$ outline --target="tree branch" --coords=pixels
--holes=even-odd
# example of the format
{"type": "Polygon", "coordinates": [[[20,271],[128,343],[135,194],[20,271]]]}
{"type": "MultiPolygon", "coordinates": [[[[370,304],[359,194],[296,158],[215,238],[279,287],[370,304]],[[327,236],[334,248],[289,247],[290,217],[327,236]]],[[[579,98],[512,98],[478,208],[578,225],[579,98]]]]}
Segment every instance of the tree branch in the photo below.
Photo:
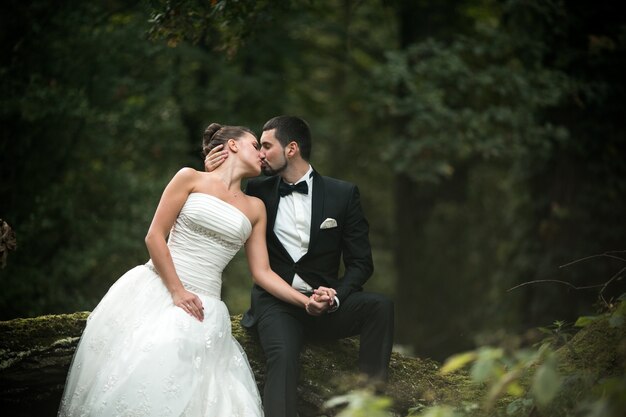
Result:
{"type": "Polygon", "coordinates": [[[605,286],[607,284],[599,284],[587,286],[576,286],[566,281],[549,279],[544,280],[535,280],[522,283],[507,290],[509,292],[516,289],[526,285],[545,282],[553,282],[563,284],[577,290],[596,288],[605,286]]]}
{"type": "Polygon", "coordinates": [[[626,249],[622,251],[609,251],[602,254],[598,254],[589,256],[576,260],[573,261],[563,265],[559,266],[559,268],[564,268],[583,261],[599,257],[607,257],[620,260],[626,262],[626,258],[624,258],[617,256],[616,256],[612,254],[619,253],[626,253],[626,249]]]}
{"type": "MultiPolygon", "coordinates": [[[[621,277],[621,276],[626,270],[626,266],[622,268],[608,280],[604,283],[600,284],[585,286],[576,286],[566,281],[550,279],[544,280],[535,280],[522,283],[507,290],[509,292],[526,285],[545,282],[552,282],[566,285],[576,290],[579,290],[595,288],[602,288],[597,295],[608,308],[609,304],[603,294],[607,287],[614,281],[621,277]]],[[[606,257],[620,260],[626,262],[626,259],[613,254],[617,254],[626,253],[626,250],[622,251],[609,251],[602,254],[597,254],[582,258],[560,266],[559,268],[563,268],[577,263],[583,261],[599,257],[606,257]]]]}

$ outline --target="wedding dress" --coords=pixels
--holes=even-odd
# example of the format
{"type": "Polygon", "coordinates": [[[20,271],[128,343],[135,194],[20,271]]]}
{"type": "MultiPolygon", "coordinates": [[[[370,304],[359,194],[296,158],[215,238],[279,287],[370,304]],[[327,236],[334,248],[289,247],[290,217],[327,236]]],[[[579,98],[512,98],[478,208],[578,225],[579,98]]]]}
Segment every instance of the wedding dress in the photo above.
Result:
{"type": "Polygon", "coordinates": [[[232,335],[229,312],[220,298],[222,271],[250,235],[252,227],[247,217],[235,207],[209,194],[191,193],[183,207],[169,236],[168,244],[178,276],[186,288],[200,297],[204,308],[205,321],[201,322],[173,304],[172,298],[151,262],[132,268],[114,284],[89,317],[71,366],[58,416],[136,416],[243,417],[263,415],[260,398],[251,369],[244,352],[232,335]]]}

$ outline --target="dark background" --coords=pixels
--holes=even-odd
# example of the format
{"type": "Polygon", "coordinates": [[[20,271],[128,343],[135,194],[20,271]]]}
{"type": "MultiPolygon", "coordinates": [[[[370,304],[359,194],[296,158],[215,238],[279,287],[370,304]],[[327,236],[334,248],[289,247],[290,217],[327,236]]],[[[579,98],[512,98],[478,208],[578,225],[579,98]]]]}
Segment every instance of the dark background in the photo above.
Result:
{"type": "MultiPolygon", "coordinates": [[[[143,239],[164,185],[182,165],[203,169],[200,154],[201,133],[210,122],[247,125],[258,133],[264,121],[278,114],[298,114],[309,121],[314,135],[313,164],[319,172],[358,183],[370,224],[376,271],[366,288],[391,295],[397,306],[396,341],[415,353],[441,359],[455,352],[560,320],[570,323],[581,315],[592,314],[626,290],[618,271],[625,266],[624,252],[595,257],[561,268],[576,259],[626,249],[626,130],[625,126],[626,18],[609,2],[567,1],[355,1],[149,1],[6,1],[1,6],[0,217],[14,229],[18,245],[0,271],[0,320],[92,309],[110,286],[124,271],[148,259],[143,239]],[[566,282],[539,282],[508,290],[526,282],[549,280],[566,282]]],[[[251,282],[243,256],[239,255],[225,273],[224,298],[233,314],[246,310],[251,282]]]]}

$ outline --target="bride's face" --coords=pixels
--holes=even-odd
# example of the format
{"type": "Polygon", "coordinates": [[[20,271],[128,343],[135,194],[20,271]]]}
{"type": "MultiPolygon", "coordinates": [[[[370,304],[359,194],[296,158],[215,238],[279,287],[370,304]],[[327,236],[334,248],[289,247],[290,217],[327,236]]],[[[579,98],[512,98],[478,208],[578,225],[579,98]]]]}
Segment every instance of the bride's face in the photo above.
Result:
{"type": "Polygon", "coordinates": [[[260,176],[261,168],[260,145],[256,137],[246,132],[244,135],[240,137],[237,143],[239,150],[239,157],[246,167],[250,168],[249,175],[252,176],[260,176]]]}

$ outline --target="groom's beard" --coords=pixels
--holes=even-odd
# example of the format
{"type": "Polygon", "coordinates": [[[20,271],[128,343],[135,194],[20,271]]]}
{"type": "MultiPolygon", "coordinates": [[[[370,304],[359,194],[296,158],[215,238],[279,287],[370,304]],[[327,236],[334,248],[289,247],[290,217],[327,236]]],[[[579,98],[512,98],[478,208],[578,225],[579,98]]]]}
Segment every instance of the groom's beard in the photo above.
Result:
{"type": "Polygon", "coordinates": [[[287,167],[288,163],[286,159],[284,159],[283,163],[281,166],[274,168],[269,165],[266,161],[263,161],[262,164],[261,169],[264,175],[269,176],[274,176],[279,174],[284,171],[287,167]]]}

